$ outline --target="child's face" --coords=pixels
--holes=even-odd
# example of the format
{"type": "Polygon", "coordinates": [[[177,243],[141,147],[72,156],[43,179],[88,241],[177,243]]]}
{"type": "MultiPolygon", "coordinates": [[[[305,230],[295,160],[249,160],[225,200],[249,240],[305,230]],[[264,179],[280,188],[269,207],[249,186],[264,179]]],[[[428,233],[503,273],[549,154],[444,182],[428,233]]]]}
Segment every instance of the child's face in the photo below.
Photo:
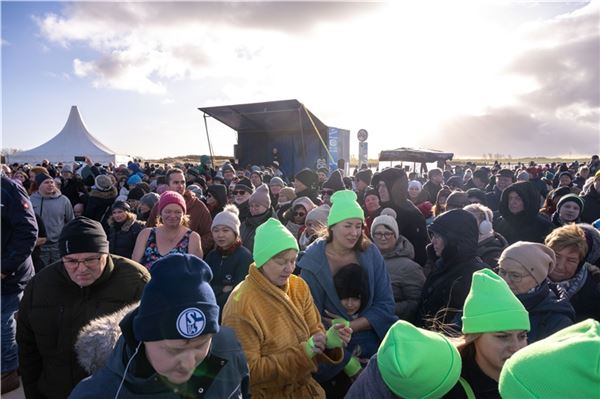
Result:
{"type": "Polygon", "coordinates": [[[340,300],[340,301],[342,305],[346,310],[349,315],[352,315],[358,312],[360,308],[361,304],[361,300],[360,298],[352,297],[348,297],[350,298],[345,298],[340,300]]]}

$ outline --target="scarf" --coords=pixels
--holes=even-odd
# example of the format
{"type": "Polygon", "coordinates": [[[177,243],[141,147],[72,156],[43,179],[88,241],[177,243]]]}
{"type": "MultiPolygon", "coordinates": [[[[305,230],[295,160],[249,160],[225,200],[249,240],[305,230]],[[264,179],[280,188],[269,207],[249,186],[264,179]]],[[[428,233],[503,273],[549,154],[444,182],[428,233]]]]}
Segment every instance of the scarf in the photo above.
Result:
{"type": "Polygon", "coordinates": [[[560,287],[567,293],[568,298],[572,298],[584,285],[587,279],[588,273],[588,267],[584,264],[576,274],[572,278],[555,283],[560,287]]]}

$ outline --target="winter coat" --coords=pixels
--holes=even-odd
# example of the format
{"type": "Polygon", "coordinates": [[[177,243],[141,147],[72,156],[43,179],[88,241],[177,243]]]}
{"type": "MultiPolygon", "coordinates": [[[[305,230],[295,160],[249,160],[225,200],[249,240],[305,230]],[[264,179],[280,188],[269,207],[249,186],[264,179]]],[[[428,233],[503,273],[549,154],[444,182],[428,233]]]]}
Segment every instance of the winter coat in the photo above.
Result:
{"type": "Polygon", "coordinates": [[[256,233],[256,229],[270,218],[274,216],[273,211],[270,207],[267,211],[259,215],[254,216],[250,215],[241,225],[240,230],[240,236],[242,243],[248,250],[253,251],[254,242],[254,238],[256,233]]]}
{"type": "MultiPolygon", "coordinates": [[[[470,386],[477,399],[501,399],[499,391],[498,382],[486,375],[481,369],[475,360],[474,356],[465,356],[462,360],[461,378],[470,386]]],[[[467,399],[468,397],[464,387],[460,381],[443,397],[445,399],[467,399]]]]}
{"type": "Polygon", "coordinates": [[[366,367],[351,386],[344,399],[396,399],[397,397],[386,385],[382,377],[377,364],[377,354],[375,354],[369,361],[366,367]]]}
{"type": "Polygon", "coordinates": [[[140,232],[145,228],[145,224],[137,220],[137,216],[134,214],[130,214],[125,222],[119,226],[110,217],[109,221],[110,229],[108,237],[109,239],[109,252],[112,254],[122,256],[127,258],[131,258],[135,246],[136,240],[140,232]]]}
{"type": "Polygon", "coordinates": [[[283,287],[274,286],[253,263],[249,269],[249,275],[234,290],[223,310],[223,324],[233,329],[240,341],[248,362],[250,373],[250,389],[253,398],[325,398],[324,391],[311,375],[317,368],[319,362],[340,362],[342,358],[342,350],[337,348],[315,356],[311,359],[306,355],[305,344],[313,334],[325,331],[307,285],[302,278],[292,275],[283,287]]]}
{"type": "Polygon", "coordinates": [[[57,190],[56,193],[50,196],[42,196],[38,191],[31,195],[31,202],[34,210],[43,220],[46,228],[48,243],[54,243],[58,242],[59,237],[64,225],[74,218],[73,208],[69,200],[57,190]]]}
{"type": "Polygon", "coordinates": [[[486,206],[492,210],[494,212],[498,211],[499,209],[500,204],[501,200],[502,192],[497,186],[494,186],[493,190],[490,192],[486,193],[486,206]]]}
{"type": "Polygon", "coordinates": [[[24,390],[27,398],[66,398],[75,385],[88,375],[77,362],[74,346],[79,330],[91,320],[100,316],[112,313],[122,307],[140,299],[144,287],[150,277],[146,269],[133,261],[118,256],[110,255],[101,276],[91,285],[83,288],[75,284],[69,277],[61,260],[46,267],[29,282],[20,305],[17,326],[17,340],[19,347],[19,363],[24,390]]]}
{"type": "Polygon", "coordinates": [[[248,272],[248,268],[253,262],[252,253],[246,248],[240,245],[231,253],[226,255],[221,248],[215,248],[206,256],[205,260],[212,270],[213,277],[210,283],[214,291],[218,305],[222,310],[231,292],[223,292],[223,286],[230,286],[234,287],[244,280],[248,272]]]}
{"type": "Polygon", "coordinates": [[[88,200],[88,196],[87,191],[80,176],[75,173],[72,178],[68,179],[62,179],[61,190],[62,194],[66,196],[70,201],[72,206],[74,206],[78,203],[82,203],[86,204],[88,200]]]}
{"type": "Polygon", "coordinates": [[[304,197],[308,197],[316,206],[320,206],[323,202],[321,200],[318,195],[318,192],[315,190],[307,189],[299,193],[298,191],[296,194],[296,198],[304,197]]]}
{"type": "Polygon", "coordinates": [[[591,224],[599,218],[600,218],[600,194],[595,189],[593,185],[591,185],[586,193],[582,197],[584,204],[583,211],[580,216],[582,222],[591,224]]]}
{"type": "Polygon", "coordinates": [[[551,223],[539,215],[540,205],[540,196],[536,189],[528,182],[517,182],[506,188],[502,194],[499,210],[501,216],[494,221],[494,230],[503,236],[510,245],[518,241],[526,241],[530,242],[543,243],[546,236],[552,231],[554,227],[551,223]],[[508,200],[509,194],[513,191],[517,193],[523,201],[525,209],[517,214],[513,214],[509,211],[508,204],[508,200]]]}
{"type": "Polygon", "coordinates": [[[395,249],[390,252],[382,253],[387,271],[389,274],[393,292],[395,305],[395,314],[400,319],[413,322],[419,303],[424,283],[426,279],[421,266],[412,260],[414,257],[414,249],[409,241],[405,237],[401,236],[397,240],[395,249]]]}
{"type": "Polygon", "coordinates": [[[470,290],[472,275],[475,271],[483,269],[487,266],[477,257],[478,235],[477,222],[473,215],[461,209],[457,209],[446,212],[435,219],[429,229],[444,237],[445,242],[443,251],[440,258],[436,260],[423,288],[416,324],[429,325],[429,319],[440,318],[441,322],[445,324],[453,320],[457,312],[462,310],[466,298],[470,290]]]}
{"type": "Polygon", "coordinates": [[[171,384],[159,376],[152,367],[146,356],[144,345],[135,339],[133,332],[133,320],[137,309],[120,319],[121,313],[97,320],[86,326],[87,336],[79,336],[78,347],[83,350],[78,354],[82,363],[87,364],[94,358],[107,358],[106,364],[98,371],[78,384],[69,397],[73,399],[114,398],[119,391],[118,399],[139,398],[203,398],[207,399],[236,398],[249,398],[248,389],[248,367],[240,345],[233,331],[225,327],[221,327],[219,332],[213,336],[208,355],[196,369],[190,380],[180,385],[171,384]],[[113,343],[110,338],[113,333],[100,334],[96,331],[119,330],[119,320],[122,333],[109,356],[85,348],[82,341],[92,348],[111,348],[113,343]],[[118,386],[124,381],[120,391],[118,386]]]}
{"type": "Polygon", "coordinates": [[[424,216],[413,203],[407,199],[408,191],[408,181],[405,171],[398,168],[389,168],[374,176],[372,184],[375,188],[381,180],[385,183],[390,196],[391,201],[381,204],[382,209],[388,207],[393,209],[396,213],[396,219],[399,230],[399,234],[407,238],[413,246],[415,251],[415,261],[421,265],[425,264],[427,257],[425,249],[428,242],[427,230],[424,216]]]}
{"type": "Polygon", "coordinates": [[[108,219],[111,215],[111,207],[115,200],[118,194],[116,188],[112,187],[107,191],[101,191],[95,188],[92,189],[89,195],[89,199],[84,212],[84,216],[97,221],[101,223],[107,232],[109,231],[108,219]]]}
{"type": "Polygon", "coordinates": [[[555,291],[560,287],[564,291],[575,311],[575,322],[579,322],[591,318],[600,321],[600,268],[589,263],[584,263],[570,280],[551,284],[555,291]]]}
{"type": "Polygon", "coordinates": [[[247,218],[251,216],[249,208],[249,200],[246,201],[240,204],[234,204],[238,207],[239,213],[238,217],[242,225],[245,222],[247,218]]]}
{"type": "MultiPolygon", "coordinates": [[[[373,355],[390,327],[397,319],[394,313],[395,305],[390,279],[383,258],[375,245],[371,244],[364,252],[356,252],[356,258],[365,271],[368,279],[368,297],[361,305],[362,309],[357,317],[365,317],[371,325],[371,329],[354,333],[349,344],[345,349],[344,362],[334,367],[324,365],[319,368],[319,379],[325,381],[331,379],[338,374],[349,360],[354,348],[360,346],[362,351],[361,356],[367,358],[373,355]]],[[[307,282],[316,306],[322,317],[330,317],[324,312],[326,310],[348,320],[352,319],[341,304],[334,285],[333,278],[325,252],[326,244],[325,239],[319,239],[309,246],[298,263],[301,272],[300,276],[307,282]]]]}
{"type": "Polygon", "coordinates": [[[1,273],[6,276],[1,281],[1,291],[2,295],[19,293],[24,290],[28,282],[34,276],[34,267],[31,257],[38,234],[38,227],[32,205],[24,188],[19,184],[3,176],[1,180],[1,266],[1,273]]]}
{"type": "MultiPolygon", "coordinates": [[[[211,230],[212,219],[206,205],[195,196],[195,194],[188,190],[186,190],[183,196],[186,202],[187,214],[190,217],[189,228],[199,234],[201,238],[201,245],[204,254],[208,253],[214,246],[211,230]]],[[[157,219],[159,215],[158,210],[158,203],[156,203],[151,212],[146,223],[146,227],[155,227],[157,219]]]]}
{"type": "Polygon", "coordinates": [[[436,184],[429,180],[423,186],[422,193],[425,193],[423,199],[424,197],[424,201],[428,201],[435,205],[437,198],[437,196],[438,192],[442,189],[441,185],[436,184]]]}
{"type": "Polygon", "coordinates": [[[498,267],[498,260],[500,256],[503,251],[508,245],[507,240],[500,234],[494,231],[494,235],[478,243],[477,251],[477,255],[483,262],[485,264],[492,269],[498,267]]]}
{"type": "Polygon", "coordinates": [[[530,323],[531,328],[528,334],[528,345],[547,337],[564,328],[573,324],[575,319],[575,312],[564,292],[557,290],[545,280],[542,284],[535,288],[534,292],[516,295],[529,313],[530,323]]]}

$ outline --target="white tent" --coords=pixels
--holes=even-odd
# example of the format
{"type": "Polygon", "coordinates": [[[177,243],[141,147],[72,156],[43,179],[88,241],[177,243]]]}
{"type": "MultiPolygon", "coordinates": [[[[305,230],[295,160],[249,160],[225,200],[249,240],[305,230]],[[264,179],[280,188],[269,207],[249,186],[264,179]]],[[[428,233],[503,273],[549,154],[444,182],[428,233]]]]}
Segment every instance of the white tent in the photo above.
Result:
{"type": "Polygon", "coordinates": [[[30,150],[16,153],[11,155],[7,155],[7,159],[8,163],[26,163],[35,164],[40,162],[45,159],[51,162],[73,162],[75,156],[89,156],[93,162],[97,162],[105,165],[111,162],[117,165],[122,163],[126,164],[131,158],[130,156],[117,154],[103,144],[97,139],[89,133],[79,113],[77,106],[72,106],[70,112],[67,122],[61,131],[50,140],[43,144],[30,150]]]}

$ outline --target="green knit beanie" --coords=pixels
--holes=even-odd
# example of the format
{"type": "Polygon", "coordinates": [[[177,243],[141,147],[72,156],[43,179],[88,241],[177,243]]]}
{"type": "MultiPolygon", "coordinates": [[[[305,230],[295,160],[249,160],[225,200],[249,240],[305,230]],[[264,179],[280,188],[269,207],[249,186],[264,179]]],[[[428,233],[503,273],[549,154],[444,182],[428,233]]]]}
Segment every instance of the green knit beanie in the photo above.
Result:
{"type": "Polygon", "coordinates": [[[254,241],[253,255],[257,269],[262,266],[271,258],[281,252],[290,249],[299,250],[298,244],[295,238],[286,227],[281,224],[277,219],[271,218],[257,228],[254,241]]]}
{"type": "Polygon", "coordinates": [[[577,324],[568,327],[542,340],[536,342],[520,350],[507,360],[501,372],[499,382],[499,390],[502,398],[536,399],[541,398],[600,398],[600,323],[592,319],[588,319],[577,324]]]}
{"type": "Polygon", "coordinates": [[[327,220],[328,228],[346,219],[353,219],[355,218],[364,221],[364,211],[357,202],[357,197],[355,192],[348,190],[342,190],[334,193],[331,198],[332,205],[327,220]]]}
{"type": "Polygon", "coordinates": [[[418,328],[407,322],[400,320],[391,327],[383,340],[377,353],[377,365],[383,380],[388,388],[395,394],[404,399],[415,399],[440,398],[450,390],[456,383],[460,376],[462,365],[460,354],[454,345],[445,337],[440,334],[418,328]]]}
{"type": "Polygon", "coordinates": [[[516,330],[530,330],[530,323],[527,310],[511,291],[506,282],[499,276],[489,269],[484,269],[473,273],[471,288],[464,304],[462,320],[462,333],[468,334],[516,330]]]}

